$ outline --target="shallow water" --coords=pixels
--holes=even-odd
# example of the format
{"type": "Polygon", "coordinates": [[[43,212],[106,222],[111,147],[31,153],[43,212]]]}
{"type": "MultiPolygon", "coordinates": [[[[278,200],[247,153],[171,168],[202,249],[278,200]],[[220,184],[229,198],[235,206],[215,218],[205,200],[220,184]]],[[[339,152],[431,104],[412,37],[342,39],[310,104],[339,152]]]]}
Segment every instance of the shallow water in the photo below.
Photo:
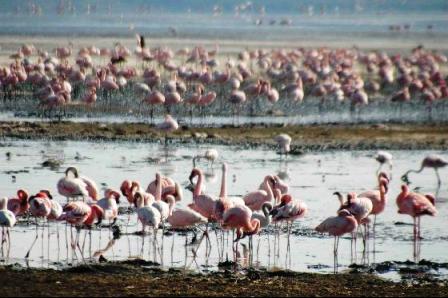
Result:
{"type": "MultiPolygon", "coordinates": [[[[309,208],[308,216],[294,223],[293,232],[289,239],[291,250],[287,251],[287,237],[285,233],[281,234],[279,243],[274,248],[274,237],[273,228],[253,240],[254,249],[250,258],[246,258],[243,245],[239,246],[239,262],[246,265],[310,272],[333,272],[333,238],[316,234],[313,230],[324,218],[334,215],[339,203],[332,193],[338,190],[342,192],[354,191],[359,192],[376,187],[375,173],[378,166],[371,151],[338,151],[319,153],[310,153],[303,156],[291,156],[281,161],[274,151],[238,146],[213,146],[220,152],[219,162],[225,161],[229,164],[228,193],[233,196],[240,196],[257,188],[265,175],[275,173],[283,176],[289,184],[292,195],[306,202],[309,208]],[[258,240],[260,244],[257,253],[258,240]]],[[[56,184],[67,166],[75,166],[84,174],[94,179],[100,188],[111,187],[118,189],[123,179],[137,179],[145,187],[155,176],[157,170],[186,186],[192,165],[191,158],[196,154],[204,152],[209,145],[174,145],[167,148],[159,144],[119,142],[68,142],[2,140],[0,150],[0,179],[2,196],[13,196],[18,188],[25,188],[31,193],[48,188],[59,202],[64,203],[66,199],[56,194],[56,184]],[[41,167],[42,162],[52,157],[64,162],[61,168],[56,170],[41,167]],[[12,154],[9,160],[6,155],[7,151],[12,154]],[[149,158],[158,162],[148,162],[149,158]]],[[[158,239],[156,245],[152,236],[143,237],[132,234],[139,229],[135,213],[130,216],[130,225],[126,227],[128,215],[120,215],[118,223],[123,234],[103,256],[109,260],[120,260],[139,257],[156,262],[168,267],[187,267],[194,270],[204,271],[217,269],[218,261],[233,260],[231,240],[217,246],[221,233],[210,232],[211,250],[207,249],[204,240],[197,251],[197,257],[193,258],[193,250],[196,246],[185,246],[185,234],[168,233],[162,238],[162,231],[158,231],[158,239]]],[[[389,199],[385,212],[377,218],[375,253],[373,253],[373,239],[369,243],[370,252],[363,258],[362,252],[362,241],[358,240],[358,254],[351,258],[350,241],[347,236],[339,241],[339,270],[345,270],[350,263],[374,263],[412,260],[412,220],[409,216],[397,214],[395,199],[400,189],[400,176],[410,168],[418,168],[423,157],[430,153],[443,154],[437,151],[390,151],[394,156],[393,178],[390,186],[389,199]],[[405,225],[396,225],[397,221],[405,225]]],[[[438,217],[422,217],[422,237],[421,258],[435,262],[448,262],[448,238],[445,231],[447,221],[448,203],[447,180],[442,186],[437,196],[438,217]]],[[[30,256],[29,265],[35,267],[58,267],[82,263],[78,249],[76,261],[72,249],[66,249],[65,224],[50,223],[51,242],[48,242],[47,232],[37,242],[30,256]],[[60,235],[58,251],[57,230],[60,235]]],[[[10,258],[3,262],[25,264],[24,257],[35,236],[35,226],[22,223],[12,229],[10,258]]],[[[87,263],[91,254],[106,247],[113,235],[106,227],[100,230],[93,230],[91,248],[88,239],[83,250],[87,263]]],[[[420,175],[410,175],[411,188],[420,187],[420,192],[436,192],[436,178],[433,170],[424,170],[420,175]]],[[[200,163],[207,174],[206,193],[218,195],[221,176],[219,165],[215,165],[214,173],[205,163],[200,163]]],[[[185,189],[183,201],[178,204],[181,209],[192,201],[191,194],[185,189]]],[[[397,273],[387,271],[384,276],[397,279],[397,273]]],[[[86,230],[81,230],[81,248],[86,230]]],[[[441,169],[441,179],[446,177],[446,170],[441,169]]],[[[122,199],[120,206],[127,207],[127,201],[122,199]]],[[[249,240],[245,239],[239,243],[246,245],[249,240]]],[[[188,242],[194,236],[188,233],[188,242]]]]}

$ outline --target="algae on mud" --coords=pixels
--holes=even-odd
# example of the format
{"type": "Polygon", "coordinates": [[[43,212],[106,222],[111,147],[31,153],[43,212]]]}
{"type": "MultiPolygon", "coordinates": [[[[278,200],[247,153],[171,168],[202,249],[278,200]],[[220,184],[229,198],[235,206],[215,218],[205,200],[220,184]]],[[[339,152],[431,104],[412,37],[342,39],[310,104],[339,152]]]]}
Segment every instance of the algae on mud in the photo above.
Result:
{"type": "MultiPolygon", "coordinates": [[[[189,142],[228,144],[244,144],[248,146],[256,146],[261,145],[270,146],[274,145],[273,137],[280,133],[288,133],[292,138],[292,152],[299,153],[303,150],[332,150],[336,149],[357,150],[388,149],[448,149],[448,124],[368,124],[348,125],[344,124],[322,125],[293,125],[289,126],[273,125],[245,125],[237,127],[230,126],[212,127],[182,127],[171,135],[172,140],[180,143],[189,142]]],[[[100,123],[48,122],[0,122],[0,137],[7,138],[30,139],[37,139],[46,138],[56,140],[83,140],[138,141],[151,142],[163,140],[163,134],[153,126],[143,123],[116,123],[112,124],[100,123]]]]}
{"type": "Polygon", "coordinates": [[[411,283],[406,282],[394,283],[369,274],[324,274],[296,273],[288,271],[266,271],[251,269],[238,272],[224,271],[207,274],[199,274],[177,270],[164,271],[156,267],[143,266],[140,262],[123,262],[121,263],[108,263],[100,265],[81,266],[59,271],[47,269],[30,269],[20,270],[14,269],[10,266],[0,267],[0,282],[2,286],[4,296],[141,296],[448,296],[448,283],[444,281],[415,280],[411,283]]]}

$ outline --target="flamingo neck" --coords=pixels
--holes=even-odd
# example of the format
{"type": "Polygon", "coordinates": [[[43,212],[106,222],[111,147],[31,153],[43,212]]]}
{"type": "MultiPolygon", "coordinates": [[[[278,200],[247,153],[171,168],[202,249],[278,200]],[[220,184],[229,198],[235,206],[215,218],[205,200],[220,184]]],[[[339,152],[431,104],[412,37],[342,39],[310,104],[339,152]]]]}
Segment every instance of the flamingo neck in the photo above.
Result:
{"type": "Polygon", "coordinates": [[[198,173],[198,180],[193,193],[194,197],[196,197],[200,195],[202,190],[203,176],[202,172],[200,170],[198,173]]]}
{"type": "Polygon", "coordinates": [[[157,174],[156,179],[156,194],[155,199],[156,201],[160,201],[162,198],[162,187],[161,178],[159,174],[157,174]]]}
{"type": "Polygon", "coordinates": [[[221,189],[220,192],[220,198],[225,198],[227,197],[226,186],[226,171],[227,171],[225,166],[223,166],[222,173],[221,189]]]}
{"type": "Polygon", "coordinates": [[[270,177],[269,176],[265,178],[265,182],[266,190],[269,202],[270,200],[271,202],[274,198],[274,195],[272,189],[272,188],[269,182],[270,177]]]}

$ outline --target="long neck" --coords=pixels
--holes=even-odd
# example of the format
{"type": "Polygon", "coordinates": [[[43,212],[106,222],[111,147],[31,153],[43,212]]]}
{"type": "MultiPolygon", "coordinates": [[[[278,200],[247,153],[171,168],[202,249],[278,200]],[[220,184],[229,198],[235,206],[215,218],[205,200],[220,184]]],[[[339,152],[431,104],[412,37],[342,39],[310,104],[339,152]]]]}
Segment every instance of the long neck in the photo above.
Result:
{"type": "Polygon", "coordinates": [[[8,198],[4,197],[5,198],[0,199],[0,210],[6,210],[7,208],[7,204],[8,198]]]}
{"type": "Polygon", "coordinates": [[[419,173],[424,169],[424,165],[422,164],[419,170],[412,170],[412,169],[407,171],[403,176],[406,176],[410,173],[419,173]]]}
{"type": "Polygon", "coordinates": [[[174,209],[175,205],[175,199],[172,195],[168,195],[166,199],[168,201],[169,205],[169,215],[170,217],[174,209]]]}
{"type": "Polygon", "coordinates": [[[264,205],[263,203],[262,210],[264,215],[267,220],[269,219],[269,213],[271,208],[272,210],[272,206],[266,203],[264,205]]]}
{"type": "Polygon", "coordinates": [[[257,219],[253,219],[253,220],[248,223],[248,224],[244,229],[246,235],[252,235],[258,233],[258,232],[260,228],[260,221],[257,219]]]}
{"type": "Polygon", "coordinates": [[[227,172],[226,166],[223,166],[222,173],[222,179],[221,183],[220,198],[225,198],[227,197],[226,186],[226,170],[227,172]]]}
{"type": "Polygon", "coordinates": [[[271,201],[274,199],[274,195],[270,184],[269,181],[270,177],[266,177],[265,179],[266,193],[267,191],[268,200],[271,201]]]}
{"type": "Polygon", "coordinates": [[[198,180],[194,190],[194,194],[193,192],[194,197],[196,197],[200,195],[201,193],[203,180],[203,176],[202,172],[199,171],[198,176],[198,180]]]}

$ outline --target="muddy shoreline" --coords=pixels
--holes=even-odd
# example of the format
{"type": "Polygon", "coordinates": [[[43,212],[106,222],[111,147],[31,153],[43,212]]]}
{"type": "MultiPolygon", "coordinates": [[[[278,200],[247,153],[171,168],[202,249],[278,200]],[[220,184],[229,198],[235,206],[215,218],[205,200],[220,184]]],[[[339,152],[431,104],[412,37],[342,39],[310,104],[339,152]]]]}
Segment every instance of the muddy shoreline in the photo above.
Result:
{"type": "MultiPolygon", "coordinates": [[[[289,133],[293,139],[292,146],[292,154],[299,154],[308,151],[343,150],[373,150],[377,149],[416,150],[421,149],[444,150],[448,149],[448,123],[440,124],[365,124],[352,125],[340,124],[316,125],[293,125],[289,126],[275,125],[245,125],[237,127],[229,126],[206,128],[196,128],[183,127],[169,136],[169,142],[176,143],[203,143],[233,145],[240,145],[250,147],[264,146],[274,148],[275,144],[272,138],[279,133],[289,133]]],[[[153,126],[143,123],[106,123],[42,122],[4,122],[0,123],[0,138],[6,139],[39,140],[43,139],[54,140],[130,141],[147,142],[164,142],[164,135],[153,126]]]]}
{"type": "Polygon", "coordinates": [[[235,272],[227,270],[205,274],[194,273],[177,269],[164,270],[157,267],[148,266],[144,261],[129,261],[125,262],[80,266],[58,271],[50,269],[24,269],[11,266],[0,267],[0,281],[5,296],[136,296],[247,296],[448,296],[448,281],[431,281],[420,279],[396,283],[384,280],[374,275],[366,274],[341,273],[336,275],[332,274],[297,273],[288,271],[268,271],[253,269],[235,272]]]}

